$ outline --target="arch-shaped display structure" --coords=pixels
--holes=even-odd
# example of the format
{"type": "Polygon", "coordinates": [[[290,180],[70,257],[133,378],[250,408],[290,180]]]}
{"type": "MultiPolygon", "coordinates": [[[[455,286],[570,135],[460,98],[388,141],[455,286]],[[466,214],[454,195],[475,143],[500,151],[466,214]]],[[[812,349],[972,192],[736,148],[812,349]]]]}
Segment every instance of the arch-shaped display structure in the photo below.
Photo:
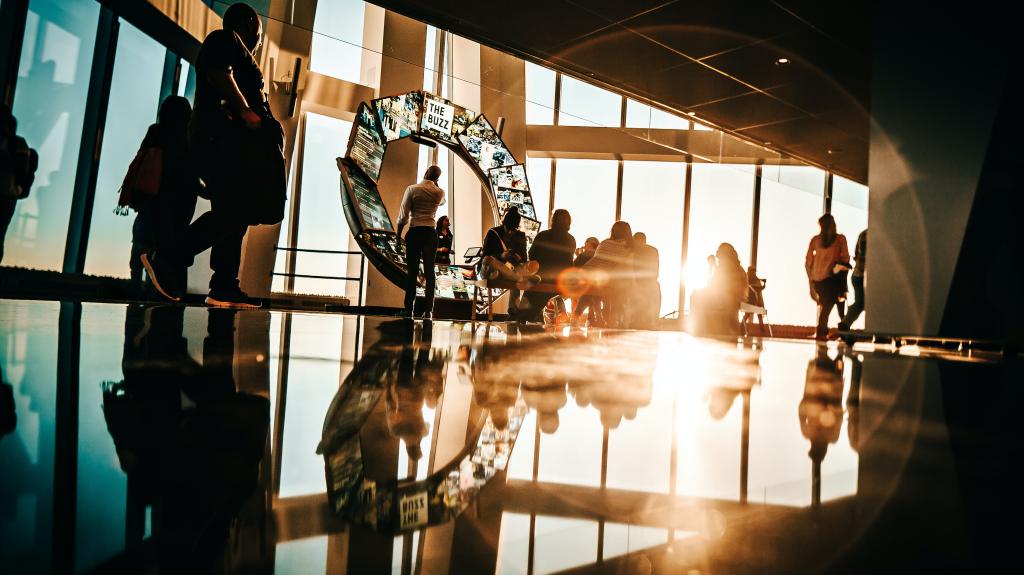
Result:
{"type": "MultiPolygon", "coordinates": [[[[389,280],[400,287],[404,285],[406,273],[405,245],[396,234],[394,224],[381,198],[378,187],[388,144],[409,136],[418,141],[427,140],[448,148],[470,166],[485,188],[495,222],[499,221],[510,207],[517,207],[523,216],[521,228],[531,243],[540,229],[526,174],[525,164],[519,163],[486,117],[425,91],[415,91],[404,94],[381,98],[359,105],[344,158],[340,160],[342,206],[349,226],[360,248],[370,262],[389,280]]],[[[474,286],[469,281],[475,278],[473,270],[456,266],[434,266],[435,270],[421,270],[437,275],[437,298],[472,300],[474,286]]]]}

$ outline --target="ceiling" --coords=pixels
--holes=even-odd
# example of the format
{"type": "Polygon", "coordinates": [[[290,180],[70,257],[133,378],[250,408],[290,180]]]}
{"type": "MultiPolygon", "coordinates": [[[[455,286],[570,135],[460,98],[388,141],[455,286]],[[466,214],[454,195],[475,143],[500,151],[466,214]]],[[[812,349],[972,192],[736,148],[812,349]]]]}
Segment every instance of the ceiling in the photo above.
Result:
{"type": "Polygon", "coordinates": [[[750,141],[815,164],[862,183],[867,181],[870,23],[866,3],[811,0],[521,0],[507,4],[461,0],[371,0],[384,7],[488,45],[680,113],[695,113],[697,118],[750,141]],[[780,57],[790,58],[788,66],[775,64],[780,57]]]}

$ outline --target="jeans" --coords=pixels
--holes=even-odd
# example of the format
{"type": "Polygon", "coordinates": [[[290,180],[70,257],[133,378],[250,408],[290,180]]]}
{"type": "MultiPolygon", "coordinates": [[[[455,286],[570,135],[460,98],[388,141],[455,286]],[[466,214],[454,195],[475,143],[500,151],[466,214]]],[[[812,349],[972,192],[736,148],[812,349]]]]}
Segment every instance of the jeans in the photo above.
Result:
{"type": "Polygon", "coordinates": [[[845,289],[845,278],[840,274],[836,274],[824,280],[813,283],[813,287],[818,299],[818,314],[816,330],[816,338],[821,339],[826,339],[828,332],[828,321],[832,308],[838,304],[838,299],[845,289]]]}
{"type": "Polygon", "coordinates": [[[411,227],[405,237],[406,244],[407,274],[405,290],[404,307],[405,311],[410,314],[425,314],[432,311],[434,300],[436,279],[434,269],[438,240],[435,228],[426,226],[411,227]],[[414,309],[419,270],[421,262],[426,282],[423,309],[414,309]]]}

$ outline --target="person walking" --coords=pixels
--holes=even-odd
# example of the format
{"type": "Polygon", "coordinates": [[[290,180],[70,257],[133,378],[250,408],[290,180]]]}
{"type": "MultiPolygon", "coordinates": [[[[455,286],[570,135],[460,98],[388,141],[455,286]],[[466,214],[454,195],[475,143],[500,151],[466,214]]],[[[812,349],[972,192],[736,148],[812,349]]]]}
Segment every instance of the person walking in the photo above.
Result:
{"type": "Polygon", "coordinates": [[[38,153],[30,148],[24,138],[17,136],[17,121],[9,107],[0,104],[0,263],[3,259],[5,238],[16,209],[18,201],[28,196],[35,177],[35,172],[38,166],[38,153]]]}
{"type": "Polygon", "coordinates": [[[444,215],[437,219],[436,229],[436,233],[438,240],[438,247],[435,262],[440,265],[450,266],[452,264],[453,236],[448,216],[444,215]]]}
{"type": "Polygon", "coordinates": [[[831,214],[825,214],[818,219],[820,233],[811,239],[805,257],[805,269],[808,277],[811,295],[818,305],[818,315],[815,336],[818,341],[828,340],[828,321],[832,308],[837,305],[840,297],[846,290],[846,272],[850,269],[849,264],[850,259],[847,242],[844,235],[837,233],[835,220],[831,214]]]}
{"type": "MultiPolygon", "coordinates": [[[[548,285],[557,284],[562,273],[573,265],[573,257],[576,246],[576,240],[569,232],[572,221],[570,213],[564,209],[557,209],[552,214],[551,227],[538,233],[529,251],[529,259],[540,264],[539,273],[543,284],[548,285]]],[[[558,293],[547,290],[543,291],[534,289],[525,293],[525,321],[541,322],[545,304],[558,293]]]]}
{"type": "Polygon", "coordinates": [[[242,242],[249,225],[280,222],[283,218],[285,193],[283,130],[270,111],[264,92],[264,77],[254,56],[262,41],[262,26],[259,14],[245,3],[235,3],[224,12],[222,29],[210,33],[201,46],[196,65],[196,90],[194,115],[190,124],[190,147],[196,170],[205,183],[212,209],[195,220],[172,247],[139,256],[156,290],[170,300],[179,301],[186,287],[175,281],[175,270],[192,265],[195,256],[212,247],[210,266],[213,272],[206,302],[210,306],[243,309],[259,308],[260,303],[242,291],[238,281],[242,242]]]}
{"type": "Polygon", "coordinates": [[[425,171],[422,182],[407,187],[402,200],[397,225],[397,232],[400,238],[406,225],[410,227],[405,237],[407,271],[403,315],[410,317],[417,315],[430,318],[433,308],[436,277],[434,271],[438,242],[438,235],[435,222],[436,212],[439,206],[445,203],[445,192],[437,184],[442,172],[438,166],[432,165],[425,171]],[[425,282],[425,295],[421,309],[415,307],[419,273],[421,264],[425,282]]]}
{"type": "MultiPolygon", "coordinates": [[[[141,144],[142,149],[150,148],[160,150],[160,175],[158,193],[152,197],[142,197],[134,193],[130,201],[137,214],[134,222],[130,266],[132,281],[141,282],[143,268],[140,255],[157,250],[168,251],[185,232],[194,215],[197,198],[201,190],[201,183],[189,159],[188,142],[188,128],[192,112],[191,104],[185,97],[169,96],[161,105],[158,115],[158,122],[150,126],[141,144]]],[[[186,285],[185,268],[173,270],[180,275],[171,279],[177,285],[186,285]]]]}
{"type": "Polygon", "coordinates": [[[840,331],[848,331],[864,310],[865,306],[865,293],[864,289],[866,273],[866,240],[867,228],[858,235],[854,257],[855,263],[850,280],[853,287],[855,301],[848,309],[839,326],[840,331]]]}

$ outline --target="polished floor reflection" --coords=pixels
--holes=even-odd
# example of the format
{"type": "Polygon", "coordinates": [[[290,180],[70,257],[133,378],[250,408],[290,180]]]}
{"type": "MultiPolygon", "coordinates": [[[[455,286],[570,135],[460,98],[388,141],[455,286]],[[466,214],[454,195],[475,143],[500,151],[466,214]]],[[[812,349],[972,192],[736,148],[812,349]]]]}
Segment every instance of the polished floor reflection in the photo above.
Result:
{"type": "Polygon", "coordinates": [[[982,572],[1002,558],[1010,532],[996,528],[1004,506],[1008,433],[1024,374],[1018,361],[960,353],[820,346],[805,342],[700,340],[679,333],[527,330],[501,324],[426,322],[367,317],[158,306],[0,301],[0,435],[0,571],[7,573],[161,572],[268,573],[747,573],[982,572]]]}

